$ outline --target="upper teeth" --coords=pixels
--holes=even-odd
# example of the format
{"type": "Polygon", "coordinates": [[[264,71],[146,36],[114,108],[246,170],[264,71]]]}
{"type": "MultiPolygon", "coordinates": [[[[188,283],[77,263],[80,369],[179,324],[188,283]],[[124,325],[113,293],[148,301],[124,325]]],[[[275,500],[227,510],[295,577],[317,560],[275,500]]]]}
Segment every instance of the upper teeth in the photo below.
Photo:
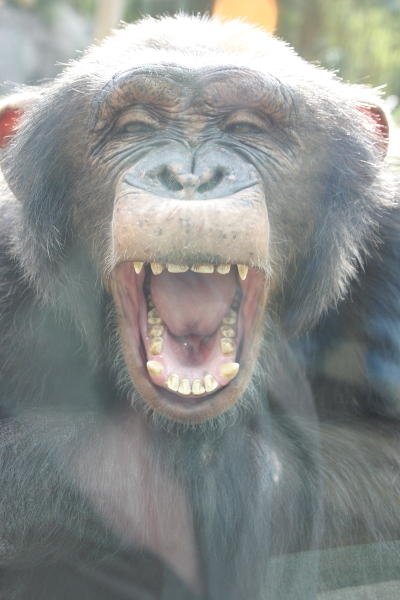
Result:
{"type": "Polygon", "coordinates": [[[237,266],[240,278],[243,280],[245,280],[247,276],[248,270],[249,267],[247,265],[239,264],[237,266]]]}
{"type": "Polygon", "coordinates": [[[164,268],[164,267],[162,264],[158,263],[153,263],[152,261],[151,265],[151,269],[154,275],[156,275],[161,274],[164,268]]]}
{"type": "Polygon", "coordinates": [[[226,274],[230,272],[230,269],[231,265],[229,264],[219,264],[216,269],[218,273],[222,274],[226,274]]]}
{"type": "Polygon", "coordinates": [[[198,265],[194,265],[190,267],[191,271],[199,273],[205,273],[209,274],[214,272],[214,265],[210,264],[202,264],[198,265]]]}
{"type": "Polygon", "coordinates": [[[185,272],[190,269],[189,268],[187,265],[179,265],[167,263],[166,267],[169,272],[174,273],[181,273],[185,272]]]}
{"type": "Polygon", "coordinates": [[[140,274],[141,271],[144,263],[142,262],[133,262],[134,269],[137,274],[140,274]]]}
{"type": "MultiPolygon", "coordinates": [[[[183,273],[189,270],[198,273],[213,274],[215,271],[220,274],[227,274],[230,272],[231,264],[221,264],[216,266],[212,264],[195,264],[191,266],[187,265],[181,265],[169,263],[165,265],[157,262],[151,262],[150,264],[151,270],[154,275],[158,275],[162,273],[165,268],[171,273],[183,273]]],[[[245,280],[247,276],[249,267],[243,264],[237,264],[238,272],[241,280],[245,280]]],[[[144,262],[140,261],[133,261],[133,266],[136,273],[139,275],[143,267],[144,262]]]]}

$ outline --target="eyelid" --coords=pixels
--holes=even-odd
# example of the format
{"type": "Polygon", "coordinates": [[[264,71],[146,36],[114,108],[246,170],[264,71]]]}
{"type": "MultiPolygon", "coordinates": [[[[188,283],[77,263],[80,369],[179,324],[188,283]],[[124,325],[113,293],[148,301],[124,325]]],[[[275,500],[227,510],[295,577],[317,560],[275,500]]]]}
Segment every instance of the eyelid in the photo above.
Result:
{"type": "Polygon", "coordinates": [[[243,124],[247,124],[261,129],[265,129],[265,121],[259,116],[253,113],[249,113],[245,111],[238,111],[227,118],[224,124],[225,128],[226,127],[243,124]]]}
{"type": "Polygon", "coordinates": [[[116,121],[115,126],[116,129],[120,129],[129,124],[133,123],[143,124],[155,127],[159,125],[159,122],[147,112],[143,110],[139,109],[131,109],[122,114],[116,121]]]}

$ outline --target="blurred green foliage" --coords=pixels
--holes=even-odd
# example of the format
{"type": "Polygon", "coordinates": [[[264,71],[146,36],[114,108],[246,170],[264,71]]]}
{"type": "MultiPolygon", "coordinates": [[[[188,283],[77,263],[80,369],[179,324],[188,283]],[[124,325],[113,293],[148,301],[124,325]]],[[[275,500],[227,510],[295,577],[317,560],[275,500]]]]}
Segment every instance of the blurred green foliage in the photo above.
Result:
{"type": "Polygon", "coordinates": [[[387,84],[386,93],[400,95],[400,0],[336,0],[332,2],[321,0],[280,0],[280,21],[278,35],[291,42],[299,53],[308,60],[320,62],[323,66],[337,71],[345,80],[377,86],[387,84]]]}

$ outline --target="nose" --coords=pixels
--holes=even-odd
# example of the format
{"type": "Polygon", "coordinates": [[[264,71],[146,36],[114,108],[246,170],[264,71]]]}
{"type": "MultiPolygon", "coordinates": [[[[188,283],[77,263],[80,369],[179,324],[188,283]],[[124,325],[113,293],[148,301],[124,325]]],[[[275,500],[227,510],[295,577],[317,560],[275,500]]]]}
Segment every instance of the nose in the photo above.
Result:
{"type": "Polygon", "coordinates": [[[154,195],[181,200],[206,200],[232,196],[240,190],[253,185],[258,181],[259,176],[253,165],[236,152],[228,148],[218,146],[210,143],[202,147],[199,151],[193,152],[182,145],[164,146],[146,154],[143,158],[137,161],[124,175],[124,181],[127,186],[140,188],[154,195]]]}
{"type": "Polygon", "coordinates": [[[195,173],[187,171],[178,164],[172,163],[162,165],[157,175],[159,184],[165,191],[176,192],[184,192],[199,195],[203,195],[207,192],[211,192],[219,186],[227,174],[225,169],[221,166],[205,167],[199,172],[195,173]]]}

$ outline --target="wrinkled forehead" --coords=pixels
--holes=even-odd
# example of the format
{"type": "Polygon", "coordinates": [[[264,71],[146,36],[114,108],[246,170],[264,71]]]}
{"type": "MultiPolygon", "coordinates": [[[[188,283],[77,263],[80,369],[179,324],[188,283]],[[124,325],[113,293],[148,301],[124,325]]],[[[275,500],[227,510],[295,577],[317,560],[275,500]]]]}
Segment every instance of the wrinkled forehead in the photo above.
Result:
{"type": "Polygon", "coordinates": [[[115,112],[123,109],[128,106],[139,105],[161,107],[165,110],[185,110],[190,106],[202,111],[224,108],[267,108],[272,105],[275,113],[278,105],[284,108],[287,94],[282,83],[272,75],[262,75],[248,68],[231,65],[191,68],[175,64],[156,64],[131,69],[114,75],[94,98],[94,108],[97,113],[97,120],[103,121],[115,112]]]}

